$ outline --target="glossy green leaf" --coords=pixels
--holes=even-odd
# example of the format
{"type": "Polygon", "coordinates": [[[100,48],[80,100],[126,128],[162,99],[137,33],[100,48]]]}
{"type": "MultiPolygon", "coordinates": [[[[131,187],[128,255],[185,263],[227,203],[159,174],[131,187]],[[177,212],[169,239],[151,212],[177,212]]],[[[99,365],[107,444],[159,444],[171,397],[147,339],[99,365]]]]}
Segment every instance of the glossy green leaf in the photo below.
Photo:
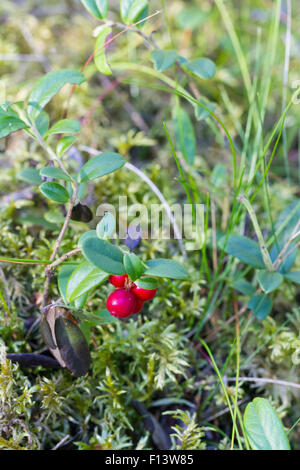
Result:
{"type": "Polygon", "coordinates": [[[41,78],[33,89],[29,97],[28,107],[28,111],[29,117],[33,120],[35,120],[46,105],[60,90],[66,83],[73,84],[79,84],[84,83],[85,79],[84,75],[80,72],[74,70],[68,69],[62,69],[55,71],[51,71],[41,78]]]}
{"type": "Polygon", "coordinates": [[[54,178],[55,179],[67,181],[71,181],[70,177],[62,170],[59,168],[47,166],[40,170],[40,175],[44,177],[54,178]]]}
{"type": "Polygon", "coordinates": [[[16,117],[12,116],[0,115],[0,138],[3,138],[16,131],[27,128],[27,124],[20,119],[16,117]]]}
{"type": "Polygon", "coordinates": [[[120,9],[121,17],[124,23],[129,24],[136,22],[142,19],[147,15],[148,7],[148,0],[120,0],[120,9]]]}
{"type": "Polygon", "coordinates": [[[66,133],[72,134],[70,133],[79,133],[81,129],[81,125],[80,124],[77,120],[69,119],[64,119],[57,122],[51,127],[47,133],[47,137],[48,136],[55,134],[66,133]]]}
{"type": "Polygon", "coordinates": [[[103,153],[94,157],[87,162],[81,169],[79,173],[79,182],[84,182],[96,179],[105,175],[113,172],[122,167],[125,163],[124,158],[120,155],[116,153],[103,153]]]}
{"type": "Polygon", "coordinates": [[[200,78],[205,79],[209,79],[213,78],[216,72],[216,67],[214,62],[207,58],[200,58],[187,62],[183,65],[195,75],[200,78]]]}
{"type": "Polygon", "coordinates": [[[92,238],[86,238],[82,243],[82,251],[85,258],[98,268],[110,274],[121,275],[125,274],[125,269],[123,265],[123,254],[121,250],[117,247],[106,241],[96,238],[90,237],[92,238]]]}
{"type": "Polygon", "coordinates": [[[253,311],[254,316],[260,320],[262,320],[271,312],[272,306],[272,302],[270,298],[267,295],[263,294],[259,294],[254,296],[250,299],[250,300],[248,304],[248,308],[253,311]]]}
{"type": "Polygon", "coordinates": [[[109,311],[105,308],[106,309],[103,309],[94,313],[94,316],[98,317],[98,320],[95,320],[95,324],[104,324],[113,323],[118,321],[116,317],[112,316],[109,311]]]}
{"type": "Polygon", "coordinates": [[[63,155],[76,141],[76,137],[74,136],[63,136],[65,137],[61,138],[57,144],[56,148],[56,152],[59,157],[63,156],[63,155]]]}
{"type": "Polygon", "coordinates": [[[88,372],[91,363],[91,359],[87,342],[80,328],[70,319],[61,316],[55,319],[55,338],[60,354],[68,369],[77,377],[84,375],[88,372]]]}
{"type": "Polygon", "coordinates": [[[185,279],[189,276],[184,266],[177,262],[173,260],[163,259],[157,259],[155,260],[150,260],[145,263],[148,267],[145,272],[145,275],[163,277],[171,278],[176,279],[185,279]]]}
{"type": "Polygon", "coordinates": [[[105,19],[107,17],[108,9],[108,0],[81,0],[81,2],[85,8],[86,8],[89,13],[99,20],[105,19]]]}
{"type": "Polygon", "coordinates": [[[158,283],[157,279],[149,277],[144,277],[142,278],[137,280],[135,283],[138,287],[149,290],[156,289],[158,285],[158,283]]]}
{"type": "Polygon", "coordinates": [[[105,48],[104,45],[106,43],[108,35],[112,32],[112,28],[108,26],[106,27],[101,29],[98,35],[95,43],[94,52],[95,52],[94,59],[95,64],[98,70],[103,74],[108,75],[112,74],[111,68],[110,67],[107,61],[105,48]]]}
{"type": "Polygon", "coordinates": [[[236,257],[245,263],[254,267],[262,269],[265,267],[262,255],[258,244],[252,240],[244,236],[235,234],[229,236],[225,248],[225,252],[231,255],[236,257]]]}
{"type": "Polygon", "coordinates": [[[174,114],[174,126],[176,141],[178,147],[180,151],[188,163],[193,164],[195,156],[196,150],[196,139],[193,125],[188,115],[181,107],[177,107],[174,114]]]}
{"type": "Polygon", "coordinates": [[[108,239],[114,234],[116,226],[116,222],[114,217],[110,212],[106,212],[101,220],[97,225],[96,229],[97,235],[100,238],[104,239],[108,239]]]}
{"type": "Polygon", "coordinates": [[[100,284],[108,278],[108,274],[97,268],[94,265],[87,261],[84,261],[78,265],[78,266],[72,273],[68,281],[66,289],[66,296],[69,302],[76,299],[100,284]]]}
{"type": "Polygon", "coordinates": [[[270,272],[266,270],[260,270],[258,274],[258,280],[260,285],[264,292],[269,293],[273,291],[279,287],[283,280],[283,276],[278,272],[270,272]]]}
{"type": "Polygon", "coordinates": [[[166,50],[156,49],[151,52],[151,53],[150,57],[154,64],[155,69],[161,71],[163,71],[167,69],[175,63],[177,58],[177,52],[174,50],[166,50]]]}
{"type": "Polygon", "coordinates": [[[96,230],[91,230],[89,231],[84,233],[80,238],[78,242],[78,247],[81,248],[84,241],[88,239],[93,238],[98,239],[96,230]]]}
{"type": "Polygon", "coordinates": [[[50,119],[49,120],[49,115],[44,111],[42,111],[38,116],[36,119],[36,127],[38,131],[42,137],[45,136],[46,132],[48,131],[50,119]]]}
{"type": "Polygon", "coordinates": [[[291,281],[297,284],[300,284],[300,271],[294,271],[284,274],[284,276],[286,279],[291,281]]]}
{"type": "Polygon", "coordinates": [[[135,280],[140,278],[144,272],[145,268],[142,263],[138,256],[133,253],[125,253],[123,258],[123,262],[126,272],[131,280],[131,281],[135,281],[135,280]]]}
{"type": "Polygon", "coordinates": [[[250,296],[254,294],[256,290],[252,284],[251,284],[247,281],[243,279],[240,279],[232,283],[232,287],[238,291],[245,295],[250,295],[250,296]]]}
{"type": "Polygon", "coordinates": [[[68,304],[68,300],[66,294],[66,290],[68,282],[69,279],[71,275],[77,267],[79,263],[73,263],[75,264],[65,265],[63,266],[59,269],[57,281],[58,285],[59,292],[65,304],[68,304]]]}
{"type": "Polygon", "coordinates": [[[244,415],[244,425],[252,450],[290,450],[289,442],[281,421],[277,414],[268,401],[263,398],[255,398],[252,402],[247,405],[244,415]]]}
{"type": "Polygon", "coordinates": [[[53,201],[60,203],[67,203],[69,200],[69,195],[67,191],[64,187],[57,183],[53,182],[46,182],[41,185],[40,186],[40,190],[44,196],[53,201]]]}
{"type": "Polygon", "coordinates": [[[30,184],[39,185],[42,183],[42,179],[40,175],[40,171],[34,168],[27,168],[20,170],[17,174],[17,178],[30,184]]]}

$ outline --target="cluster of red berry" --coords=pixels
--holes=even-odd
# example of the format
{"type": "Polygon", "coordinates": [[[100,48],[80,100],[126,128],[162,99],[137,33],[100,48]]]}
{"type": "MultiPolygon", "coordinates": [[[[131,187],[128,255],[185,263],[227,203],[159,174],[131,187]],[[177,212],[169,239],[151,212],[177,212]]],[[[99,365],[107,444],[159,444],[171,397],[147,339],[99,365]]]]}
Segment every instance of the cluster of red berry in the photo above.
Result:
{"type": "Polygon", "coordinates": [[[127,317],[133,314],[139,313],[142,309],[145,301],[153,299],[156,294],[157,289],[144,289],[139,287],[130,280],[127,274],[123,275],[111,275],[109,278],[110,283],[118,288],[108,296],[106,305],[109,312],[116,317],[127,317]]]}

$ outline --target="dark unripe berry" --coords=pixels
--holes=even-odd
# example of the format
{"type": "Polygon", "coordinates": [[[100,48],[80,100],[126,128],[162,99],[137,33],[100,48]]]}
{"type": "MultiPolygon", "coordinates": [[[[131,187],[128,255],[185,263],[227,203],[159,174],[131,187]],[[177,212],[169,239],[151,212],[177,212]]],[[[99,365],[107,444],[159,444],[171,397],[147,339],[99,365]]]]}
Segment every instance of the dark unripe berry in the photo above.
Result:
{"type": "Polygon", "coordinates": [[[136,303],[136,299],[134,294],[126,289],[118,289],[109,295],[108,299],[106,304],[107,308],[111,314],[116,317],[126,317],[132,314],[135,308],[136,303]]]}
{"type": "Polygon", "coordinates": [[[135,298],[136,302],[135,307],[132,313],[134,314],[138,313],[142,310],[144,303],[144,301],[138,297],[136,295],[135,298]]]}
{"type": "Polygon", "coordinates": [[[109,282],[116,287],[120,288],[124,287],[126,279],[128,279],[128,275],[126,274],[124,275],[110,275],[109,278],[109,282]]]}
{"type": "Polygon", "coordinates": [[[137,297],[144,301],[148,301],[154,298],[155,294],[156,296],[157,289],[144,289],[134,285],[131,290],[137,297]]]}

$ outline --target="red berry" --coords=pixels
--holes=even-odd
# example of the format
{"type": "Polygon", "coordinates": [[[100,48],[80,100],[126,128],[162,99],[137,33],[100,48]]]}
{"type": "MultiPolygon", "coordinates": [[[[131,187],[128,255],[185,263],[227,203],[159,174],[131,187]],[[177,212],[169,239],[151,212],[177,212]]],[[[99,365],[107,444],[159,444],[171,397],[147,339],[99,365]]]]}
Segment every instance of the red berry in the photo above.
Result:
{"type": "Polygon", "coordinates": [[[138,297],[136,295],[135,298],[136,302],[135,307],[132,313],[134,314],[138,313],[142,310],[144,303],[144,301],[138,297]]]}
{"type": "Polygon", "coordinates": [[[134,294],[126,289],[118,289],[109,295],[108,299],[106,304],[107,308],[111,314],[116,317],[126,317],[132,314],[135,308],[136,303],[136,299],[134,294]]]}
{"type": "Polygon", "coordinates": [[[135,285],[132,287],[132,291],[136,296],[144,301],[148,301],[154,298],[155,294],[156,296],[157,289],[144,289],[135,285]]]}
{"type": "Polygon", "coordinates": [[[109,282],[116,287],[120,288],[124,287],[125,282],[128,277],[128,275],[126,274],[124,275],[110,275],[109,278],[109,282]]]}

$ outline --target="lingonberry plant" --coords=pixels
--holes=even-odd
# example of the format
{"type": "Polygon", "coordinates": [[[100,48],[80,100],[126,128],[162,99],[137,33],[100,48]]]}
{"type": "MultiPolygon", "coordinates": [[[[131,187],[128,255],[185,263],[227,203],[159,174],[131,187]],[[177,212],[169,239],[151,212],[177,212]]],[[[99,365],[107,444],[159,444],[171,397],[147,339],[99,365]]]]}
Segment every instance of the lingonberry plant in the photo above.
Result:
{"type": "MultiPolygon", "coordinates": [[[[139,313],[142,309],[145,301],[153,299],[157,290],[157,278],[164,277],[182,279],[188,277],[185,268],[174,260],[162,259],[143,261],[135,254],[110,242],[110,238],[115,230],[115,219],[107,212],[96,228],[85,233],[80,239],[77,247],[57,257],[65,233],[71,219],[76,221],[89,222],[93,219],[91,209],[80,202],[86,184],[122,168],[126,162],[119,153],[101,153],[90,159],[75,173],[69,170],[64,159],[67,152],[75,142],[81,127],[76,119],[65,118],[49,125],[51,119],[44,108],[65,84],[80,85],[86,80],[82,72],[69,69],[63,69],[48,73],[37,82],[27,100],[23,102],[3,102],[0,107],[0,137],[6,137],[11,133],[22,129],[41,146],[50,161],[43,169],[23,168],[19,174],[20,178],[39,185],[39,190],[46,198],[59,204],[68,205],[64,222],[54,246],[50,260],[46,261],[44,290],[42,294],[41,321],[41,331],[45,342],[61,366],[68,368],[76,377],[88,373],[91,360],[88,345],[84,334],[86,321],[92,321],[99,324],[139,313]],[[108,279],[117,289],[108,297],[106,308],[89,315],[84,309],[89,292],[108,279]],[[49,289],[53,274],[59,266],[58,286],[62,298],[56,299],[50,298],[49,289]],[[65,261],[73,255],[80,255],[82,259],[71,264],[65,261]],[[53,136],[60,136],[58,142],[54,145],[53,136]]],[[[137,10],[129,3],[124,11],[125,2],[121,2],[123,6],[122,15],[128,22],[139,21],[147,16],[148,2],[139,2],[137,10]]],[[[102,20],[107,10],[107,2],[82,1],[88,10],[102,20]]],[[[97,40],[95,58],[98,67],[104,56],[103,47],[108,31],[104,30],[106,35],[100,34],[102,45],[97,40]],[[97,52],[100,46],[100,57],[97,52]]],[[[6,262],[14,262],[38,264],[45,261],[7,259],[6,262]]]]}

